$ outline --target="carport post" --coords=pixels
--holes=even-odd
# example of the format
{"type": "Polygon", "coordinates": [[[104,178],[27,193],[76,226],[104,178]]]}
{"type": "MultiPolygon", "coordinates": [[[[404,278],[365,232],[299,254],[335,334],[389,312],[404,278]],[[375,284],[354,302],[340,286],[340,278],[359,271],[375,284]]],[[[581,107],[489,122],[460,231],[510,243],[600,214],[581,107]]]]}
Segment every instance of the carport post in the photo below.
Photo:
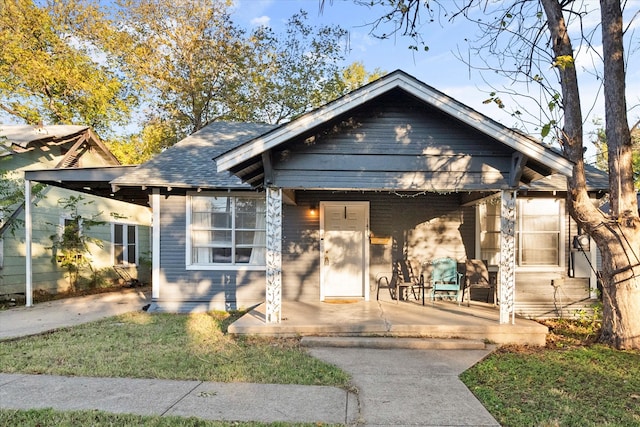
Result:
{"type": "Polygon", "coordinates": [[[26,267],[25,288],[26,307],[30,307],[33,305],[32,296],[32,231],[31,188],[31,181],[25,179],[25,190],[24,188],[25,204],[25,263],[26,267]]]}

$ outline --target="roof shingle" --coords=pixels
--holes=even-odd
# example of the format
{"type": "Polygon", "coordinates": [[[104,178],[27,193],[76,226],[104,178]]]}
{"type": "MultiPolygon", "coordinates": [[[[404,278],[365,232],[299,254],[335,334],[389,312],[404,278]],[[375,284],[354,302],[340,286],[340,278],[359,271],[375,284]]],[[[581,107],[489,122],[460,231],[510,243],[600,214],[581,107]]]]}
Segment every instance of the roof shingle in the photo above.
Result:
{"type": "Polygon", "coordinates": [[[239,178],[227,172],[219,173],[213,159],[223,153],[233,148],[273,129],[275,125],[252,123],[224,122],[214,122],[162,152],[147,162],[139,166],[134,170],[114,180],[112,184],[120,186],[166,186],[188,188],[227,188],[231,189],[250,188],[248,184],[243,183],[239,178]]]}

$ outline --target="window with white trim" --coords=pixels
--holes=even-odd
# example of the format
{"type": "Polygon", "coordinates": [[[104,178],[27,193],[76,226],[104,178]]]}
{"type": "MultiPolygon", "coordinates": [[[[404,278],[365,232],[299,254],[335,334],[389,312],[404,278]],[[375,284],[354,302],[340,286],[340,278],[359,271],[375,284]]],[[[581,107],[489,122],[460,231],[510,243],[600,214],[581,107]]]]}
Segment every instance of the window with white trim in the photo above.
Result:
{"type": "Polygon", "coordinates": [[[560,200],[550,199],[520,199],[517,205],[517,218],[518,226],[516,232],[517,249],[516,254],[516,263],[520,266],[543,266],[552,267],[561,265],[562,219],[562,204],[560,200]]]}
{"type": "Polygon", "coordinates": [[[240,196],[236,195],[224,196],[202,195],[192,195],[188,198],[187,215],[187,266],[264,266],[266,249],[266,223],[265,200],[263,196],[255,195],[240,196]]]}
{"type": "Polygon", "coordinates": [[[112,223],[112,230],[113,254],[113,265],[137,265],[137,234],[138,230],[136,225],[129,224],[112,223]]]}
{"type": "Polygon", "coordinates": [[[478,206],[479,222],[478,220],[479,230],[480,252],[480,259],[487,260],[489,265],[499,265],[501,248],[500,245],[500,220],[501,212],[500,199],[495,200],[491,200],[478,206]]]}
{"type": "MultiPolygon", "coordinates": [[[[539,198],[535,199],[517,199],[516,242],[516,265],[520,267],[558,267],[562,265],[563,249],[562,245],[564,232],[562,222],[564,209],[562,201],[549,198],[539,198]]],[[[500,216],[501,206],[499,200],[488,202],[478,206],[478,225],[480,253],[481,259],[488,260],[488,264],[500,264],[500,216]]]]}

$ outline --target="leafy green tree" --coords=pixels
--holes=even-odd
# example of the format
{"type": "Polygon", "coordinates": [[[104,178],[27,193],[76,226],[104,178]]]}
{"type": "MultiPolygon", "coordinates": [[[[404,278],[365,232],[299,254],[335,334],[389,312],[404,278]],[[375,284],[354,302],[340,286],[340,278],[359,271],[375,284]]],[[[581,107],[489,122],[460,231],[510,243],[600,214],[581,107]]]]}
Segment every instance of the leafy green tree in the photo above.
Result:
{"type": "Polygon", "coordinates": [[[176,143],[178,139],[176,126],[171,122],[156,119],[146,123],[141,131],[137,134],[121,138],[115,138],[108,142],[109,149],[118,159],[123,164],[139,164],[147,161],[166,148],[176,143]]]}
{"type": "MultiPolygon", "coordinates": [[[[20,173],[9,171],[0,170],[0,240],[7,233],[14,235],[15,231],[23,225],[24,221],[19,216],[25,203],[24,188],[24,179],[21,178],[20,173]]],[[[41,197],[45,187],[44,183],[32,186],[32,199],[35,203],[41,197]]]]}
{"type": "MultiPolygon", "coordinates": [[[[617,0],[600,0],[599,9],[588,9],[584,2],[571,0],[514,0],[494,3],[481,0],[467,0],[457,4],[426,0],[355,0],[381,9],[380,18],[372,24],[382,38],[399,33],[416,39],[416,51],[421,44],[428,51],[428,29],[422,24],[436,20],[437,16],[463,17],[476,23],[482,35],[474,42],[474,60],[482,61],[477,67],[500,74],[512,83],[522,83],[538,89],[548,97],[545,110],[555,115],[540,126],[544,134],[545,126],[555,136],[566,157],[573,162],[573,173],[567,180],[568,191],[567,204],[570,214],[580,227],[592,236],[602,254],[603,322],[600,340],[621,349],[640,348],[640,227],[633,169],[633,146],[627,115],[626,90],[625,41],[634,36],[623,19],[623,6],[632,7],[630,3],[617,0]],[[594,206],[588,194],[585,174],[583,120],[580,99],[581,92],[576,69],[576,57],[582,52],[575,46],[594,46],[596,34],[601,38],[602,54],[592,59],[598,62],[593,71],[603,81],[603,91],[608,162],[610,211],[607,216],[594,206]],[[600,22],[594,31],[586,31],[582,24],[589,18],[596,18],[600,22]],[[385,25],[391,25],[391,31],[384,31],[385,25]]],[[[639,17],[636,10],[631,19],[639,17]]]]}
{"type": "Polygon", "coordinates": [[[77,289],[79,274],[83,268],[88,268],[93,271],[90,256],[89,244],[93,244],[101,248],[103,246],[101,240],[91,237],[89,233],[92,227],[105,224],[105,222],[98,219],[101,213],[97,213],[89,216],[82,216],[81,207],[94,203],[86,200],[83,196],[71,196],[58,200],[58,205],[62,207],[68,216],[60,232],[50,236],[53,245],[47,249],[52,249],[52,262],[56,263],[67,271],[70,289],[73,293],[77,289]]]}
{"type": "Polygon", "coordinates": [[[313,108],[332,100],[340,77],[341,69],[340,64],[344,58],[344,51],[339,42],[346,36],[346,31],[337,26],[327,26],[313,27],[307,23],[308,14],[302,10],[288,19],[284,34],[277,34],[269,27],[258,27],[248,38],[251,54],[248,59],[248,76],[239,92],[241,96],[233,106],[228,117],[236,120],[255,121],[276,124],[283,123],[313,108]]]}
{"type": "Polygon", "coordinates": [[[387,72],[378,68],[374,69],[372,72],[368,72],[362,62],[354,62],[340,71],[339,75],[335,80],[335,86],[332,88],[334,92],[327,93],[326,96],[331,100],[336,99],[353,91],[358,88],[378,79],[387,74],[387,72]]]}
{"type": "Polygon", "coordinates": [[[143,85],[149,109],[145,119],[153,123],[170,121],[175,123],[180,138],[200,129],[209,123],[229,114],[228,100],[232,98],[245,78],[246,59],[251,53],[241,30],[232,22],[228,12],[229,2],[218,0],[209,1],[159,0],[151,2],[142,0],[119,0],[118,10],[122,23],[122,30],[131,36],[131,42],[126,55],[122,55],[122,60],[143,85]]]}
{"type": "Polygon", "coordinates": [[[105,130],[114,122],[122,122],[128,115],[135,98],[130,95],[130,88],[109,62],[101,63],[95,59],[97,42],[105,41],[116,37],[99,8],[88,1],[72,0],[61,2],[53,1],[40,6],[32,0],[7,0],[0,3],[0,47],[0,110],[31,125],[41,122],[69,124],[86,124],[100,131],[105,130]]]}

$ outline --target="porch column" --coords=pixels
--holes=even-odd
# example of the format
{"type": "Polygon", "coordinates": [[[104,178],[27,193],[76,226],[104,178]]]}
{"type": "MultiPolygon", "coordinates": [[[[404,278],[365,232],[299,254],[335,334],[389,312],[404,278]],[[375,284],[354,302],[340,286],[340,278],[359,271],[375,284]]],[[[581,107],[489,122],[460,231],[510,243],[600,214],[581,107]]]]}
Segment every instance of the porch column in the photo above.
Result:
{"type": "Polygon", "coordinates": [[[160,188],[153,188],[151,196],[152,218],[152,300],[157,301],[160,296],[160,284],[161,278],[160,271],[160,242],[161,240],[160,235],[161,231],[160,216],[160,188]]]}
{"type": "Polygon", "coordinates": [[[516,218],[516,191],[512,190],[508,191],[503,190],[501,193],[501,225],[500,229],[501,243],[502,250],[500,260],[500,291],[499,295],[500,301],[500,324],[513,323],[515,323],[515,309],[514,305],[515,287],[515,266],[516,244],[515,238],[516,218]]]}
{"type": "Polygon", "coordinates": [[[279,323],[281,320],[282,296],[282,188],[268,187],[266,191],[266,323],[279,323]]]}
{"type": "Polygon", "coordinates": [[[25,272],[25,306],[30,308],[33,304],[32,279],[32,200],[31,202],[32,194],[32,188],[30,180],[25,179],[25,186],[24,190],[25,204],[25,264],[26,271],[25,272]]]}

